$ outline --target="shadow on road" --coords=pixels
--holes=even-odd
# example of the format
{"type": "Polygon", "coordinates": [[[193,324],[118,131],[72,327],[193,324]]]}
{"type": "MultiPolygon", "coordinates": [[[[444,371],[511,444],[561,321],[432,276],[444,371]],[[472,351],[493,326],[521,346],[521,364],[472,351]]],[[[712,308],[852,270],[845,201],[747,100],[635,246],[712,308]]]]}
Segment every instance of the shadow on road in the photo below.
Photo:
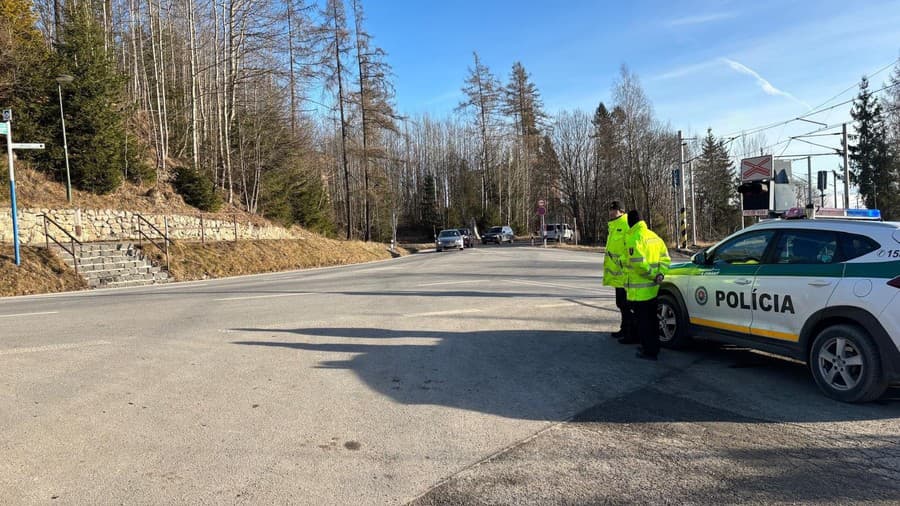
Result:
{"type": "Polygon", "coordinates": [[[256,329],[245,328],[234,331],[262,333],[276,339],[280,333],[296,336],[295,340],[243,340],[232,344],[323,354],[342,353],[353,355],[345,360],[321,360],[316,367],[351,370],[372,389],[401,403],[440,405],[518,419],[565,420],[585,406],[597,405],[591,419],[614,423],[651,422],[661,421],[649,405],[635,412],[636,420],[604,411],[602,402],[634,393],[655,382],[673,382],[686,391],[705,393],[704,403],[725,408],[713,410],[675,410],[664,416],[665,421],[772,422],[810,422],[900,419],[900,404],[896,390],[878,403],[851,406],[827,399],[818,391],[804,366],[742,350],[718,349],[664,353],[659,364],[634,360],[633,349],[618,344],[599,333],[547,330],[490,330],[463,332],[346,328],[256,329]],[[741,398],[756,398],[751,417],[735,413],[745,413],[741,398]],[[681,374],[690,368],[693,375],[681,374]]]}
{"type": "MultiPolygon", "coordinates": [[[[604,434],[618,430],[620,439],[643,448],[638,451],[655,457],[656,466],[649,469],[649,481],[680,479],[685,485],[672,487],[668,499],[674,502],[708,502],[717,503],[750,502],[759,503],[807,501],[833,503],[852,501],[897,501],[900,496],[900,435],[884,436],[845,432],[833,426],[780,424],[775,428],[761,426],[757,420],[664,392],[651,386],[586,410],[573,418],[573,422],[588,430],[604,434]],[[682,447],[670,445],[674,439],[690,447],[697,460],[686,458],[682,447]],[[711,421],[735,422],[710,425],[711,421]]],[[[875,405],[844,407],[848,420],[880,413],[886,418],[898,414],[894,403],[894,410],[875,405]]],[[[628,458],[613,447],[604,459],[628,458]]]]}

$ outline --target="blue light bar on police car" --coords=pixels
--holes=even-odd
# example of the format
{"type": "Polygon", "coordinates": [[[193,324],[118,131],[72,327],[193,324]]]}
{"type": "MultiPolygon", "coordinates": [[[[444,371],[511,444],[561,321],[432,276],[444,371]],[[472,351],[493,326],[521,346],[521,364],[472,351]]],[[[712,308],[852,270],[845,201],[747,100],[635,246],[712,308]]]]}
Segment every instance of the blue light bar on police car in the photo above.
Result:
{"type": "Polygon", "coordinates": [[[875,219],[881,219],[881,215],[880,210],[874,209],[850,209],[846,210],[846,217],[862,218],[875,219]]]}
{"type": "Polygon", "coordinates": [[[874,209],[847,209],[825,208],[818,208],[815,213],[815,217],[821,219],[845,219],[868,220],[881,220],[881,215],[880,210],[874,209]]]}

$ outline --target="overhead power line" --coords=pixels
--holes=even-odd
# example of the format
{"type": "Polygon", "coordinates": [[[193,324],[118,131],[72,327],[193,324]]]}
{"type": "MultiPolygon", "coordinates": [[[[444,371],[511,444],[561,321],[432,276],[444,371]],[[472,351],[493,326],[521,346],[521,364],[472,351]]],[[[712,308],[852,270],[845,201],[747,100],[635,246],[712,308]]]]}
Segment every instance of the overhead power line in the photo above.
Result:
{"type": "MultiPolygon", "coordinates": [[[[849,87],[807,112],[799,116],[792,118],[742,130],[726,134],[721,137],[728,138],[750,135],[781,126],[818,114],[829,111],[853,101],[852,99],[827,107],[823,107],[836,98],[858,86],[858,82],[849,87]]],[[[884,66],[870,75],[872,78],[885,70],[900,62],[900,57],[884,66]]],[[[874,94],[881,92],[899,85],[900,83],[888,85],[870,93],[874,94]]]]}

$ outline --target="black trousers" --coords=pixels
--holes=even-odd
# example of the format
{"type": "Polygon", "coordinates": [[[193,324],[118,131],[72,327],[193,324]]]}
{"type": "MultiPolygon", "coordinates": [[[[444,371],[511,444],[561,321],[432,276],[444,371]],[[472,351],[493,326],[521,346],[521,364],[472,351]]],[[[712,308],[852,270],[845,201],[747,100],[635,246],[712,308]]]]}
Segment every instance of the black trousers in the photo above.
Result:
{"type": "Polygon", "coordinates": [[[657,314],[657,300],[654,298],[647,301],[628,301],[636,330],[635,335],[640,341],[643,351],[646,355],[655,356],[659,353],[660,346],[659,339],[659,326],[657,314]]]}
{"type": "Polygon", "coordinates": [[[631,319],[625,288],[615,288],[615,302],[616,306],[620,311],[620,330],[624,338],[632,338],[630,333],[629,326],[631,319]]]}

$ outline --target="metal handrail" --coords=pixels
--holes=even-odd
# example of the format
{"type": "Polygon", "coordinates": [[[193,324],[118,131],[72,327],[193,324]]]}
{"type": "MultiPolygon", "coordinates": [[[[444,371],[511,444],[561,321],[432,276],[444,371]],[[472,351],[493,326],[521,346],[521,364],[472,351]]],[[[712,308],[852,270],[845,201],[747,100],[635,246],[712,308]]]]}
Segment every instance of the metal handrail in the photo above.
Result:
{"type": "Polygon", "coordinates": [[[162,231],[139,213],[134,213],[134,217],[138,218],[138,236],[139,246],[143,247],[143,239],[145,238],[160,250],[164,252],[166,259],[166,270],[169,272],[170,268],[169,245],[171,242],[174,246],[174,241],[168,237],[168,218],[164,217],[166,223],[164,227],[166,232],[162,231]],[[145,223],[151,230],[156,232],[163,240],[163,244],[161,245],[152,237],[143,231],[142,227],[142,223],[145,223]]]}
{"type": "Polygon", "coordinates": [[[49,242],[51,240],[61,248],[72,256],[75,273],[78,274],[78,258],[75,249],[75,245],[83,246],[82,242],[77,239],[57,222],[45,214],[42,214],[45,239],[45,246],[49,252],[49,242]],[[65,234],[70,239],[71,250],[68,248],[54,237],[50,235],[48,228],[48,222],[53,225],[65,234]]]}

